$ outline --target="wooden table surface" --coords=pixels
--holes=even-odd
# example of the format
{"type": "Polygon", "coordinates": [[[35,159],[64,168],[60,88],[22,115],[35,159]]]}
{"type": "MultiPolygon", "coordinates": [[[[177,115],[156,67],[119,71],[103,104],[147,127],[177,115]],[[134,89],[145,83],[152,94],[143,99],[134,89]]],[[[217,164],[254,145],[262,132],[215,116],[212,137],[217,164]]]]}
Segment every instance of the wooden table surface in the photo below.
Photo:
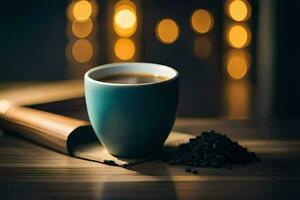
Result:
{"type": "Polygon", "coordinates": [[[232,169],[206,169],[202,168],[198,170],[199,174],[195,175],[185,172],[182,166],[171,166],[160,161],[153,161],[134,166],[128,169],[110,166],[69,157],[28,142],[7,133],[0,133],[0,199],[136,199],[260,199],[300,199],[300,121],[233,121],[206,119],[179,119],[176,123],[174,130],[196,134],[207,129],[215,129],[228,135],[258,154],[262,158],[262,162],[244,166],[239,166],[232,169]]]}

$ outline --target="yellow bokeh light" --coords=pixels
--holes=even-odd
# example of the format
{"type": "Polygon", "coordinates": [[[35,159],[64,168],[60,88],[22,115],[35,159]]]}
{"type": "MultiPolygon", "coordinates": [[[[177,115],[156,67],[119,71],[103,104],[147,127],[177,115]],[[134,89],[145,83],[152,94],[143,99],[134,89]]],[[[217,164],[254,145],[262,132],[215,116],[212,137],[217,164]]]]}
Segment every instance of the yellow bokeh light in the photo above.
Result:
{"type": "Polygon", "coordinates": [[[212,49],[211,39],[206,36],[199,36],[195,38],[194,43],[194,55],[199,58],[202,59],[206,59],[211,55],[212,49]]]}
{"type": "Polygon", "coordinates": [[[91,20],[89,19],[85,21],[73,21],[72,26],[72,31],[75,36],[79,38],[84,38],[88,36],[91,32],[93,27],[93,24],[91,20]]]}
{"type": "Polygon", "coordinates": [[[127,9],[123,9],[115,13],[113,26],[116,33],[117,34],[121,37],[129,37],[135,33],[137,27],[137,23],[136,14],[134,11],[127,9]]]}
{"type": "Polygon", "coordinates": [[[205,33],[209,32],[212,28],[214,24],[214,19],[212,14],[208,11],[204,9],[199,9],[195,11],[194,11],[191,17],[190,22],[193,29],[195,31],[199,33],[205,33]]]}
{"type": "Polygon", "coordinates": [[[93,54],[93,49],[92,45],[89,40],[83,39],[78,39],[74,44],[72,48],[72,53],[73,57],[77,62],[81,63],[85,63],[89,61],[92,58],[93,54]]]}
{"type": "Polygon", "coordinates": [[[250,67],[250,63],[251,61],[250,56],[248,52],[244,50],[232,50],[227,54],[226,65],[227,71],[230,77],[234,79],[242,79],[247,73],[250,67]]]}
{"type": "MultiPolygon", "coordinates": [[[[83,7],[81,2],[80,4],[79,1],[71,1],[68,6],[67,9],[66,14],[69,21],[73,21],[75,20],[80,21],[84,21],[88,19],[88,18],[95,17],[97,16],[99,8],[98,3],[94,0],[90,0],[88,1],[83,3],[84,4],[83,7]],[[76,5],[76,7],[74,10],[74,6],[76,5]],[[74,13],[74,12],[76,13],[76,18],[74,13]],[[90,6],[88,5],[89,3],[90,5],[90,6]]],[[[82,0],[85,1],[87,0],[82,0]]]]}
{"type": "Polygon", "coordinates": [[[233,25],[228,29],[227,36],[227,41],[230,46],[234,48],[243,48],[247,46],[250,43],[251,39],[251,33],[247,26],[245,25],[233,25]]]}
{"type": "Polygon", "coordinates": [[[122,28],[127,29],[133,27],[136,22],[136,14],[132,11],[128,9],[123,9],[116,13],[116,14],[114,18],[114,23],[115,21],[116,25],[122,28]]]}
{"type": "Polygon", "coordinates": [[[80,0],[75,3],[73,7],[73,15],[76,20],[80,21],[84,21],[88,19],[91,16],[92,12],[92,4],[89,2],[85,0],[80,0]]]}
{"type": "Polygon", "coordinates": [[[174,42],[178,39],[180,31],[179,28],[178,24],[173,20],[171,19],[164,19],[160,21],[156,27],[156,36],[160,42],[164,43],[165,44],[169,44],[174,42]]]}
{"type": "Polygon", "coordinates": [[[244,77],[246,75],[247,71],[247,66],[246,61],[239,57],[234,57],[230,59],[228,63],[227,68],[228,73],[232,78],[236,79],[240,79],[244,77]]]}
{"type": "Polygon", "coordinates": [[[135,4],[131,1],[127,0],[123,0],[118,2],[115,6],[113,22],[113,26],[114,30],[118,36],[123,37],[129,37],[135,33],[137,28],[137,16],[135,4]]]}
{"type": "Polygon", "coordinates": [[[124,60],[128,60],[132,58],[135,54],[136,49],[135,46],[134,42],[131,39],[127,38],[121,38],[117,40],[114,46],[114,50],[115,54],[119,59],[124,60]]]}
{"type": "Polygon", "coordinates": [[[136,27],[136,23],[133,27],[125,29],[122,28],[114,25],[114,29],[117,35],[121,37],[129,37],[133,35],[136,31],[137,25],[136,27]]]}
{"type": "Polygon", "coordinates": [[[232,1],[227,1],[226,6],[226,11],[230,18],[231,17],[233,20],[238,21],[244,21],[248,19],[251,15],[251,8],[249,4],[246,0],[230,0],[232,1]]]}

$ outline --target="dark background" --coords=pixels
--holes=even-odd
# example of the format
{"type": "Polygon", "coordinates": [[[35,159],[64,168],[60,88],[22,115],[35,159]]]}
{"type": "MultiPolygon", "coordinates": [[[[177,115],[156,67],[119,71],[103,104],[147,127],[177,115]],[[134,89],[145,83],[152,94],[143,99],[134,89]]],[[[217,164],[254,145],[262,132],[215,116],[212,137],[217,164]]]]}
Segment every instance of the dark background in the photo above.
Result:
{"type": "MultiPolygon", "coordinates": [[[[225,40],[226,25],[231,22],[224,10],[225,1],[214,0],[164,1],[153,0],[141,1],[135,1],[139,20],[137,32],[132,37],[136,42],[137,56],[130,61],[139,61],[160,63],[169,65],[177,69],[181,75],[181,93],[179,109],[179,116],[219,117],[236,118],[300,118],[300,105],[299,78],[300,68],[298,59],[300,53],[299,45],[300,1],[260,0],[249,0],[252,11],[251,17],[245,22],[249,27],[252,33],[251,43],[246,49],[251,55],[252,61],[249,71],[242,80],[234,80],[228,76],[224,67],[224,56],[229,48],[225,40]],[[212,50],[210,56],[206,59],[198,59],[193,52],[193,42],[196,37],[204,37],[194,32],[190,26],[189,19],[193,11],[200,8],[207,9],[214,15],[214,28],[204,36],[210,38],[212,50]],[[177,41],[169,45],[162,44],[156,39],[155,28],[158,21],[164,18],[172,18],[177,22],[180,28],[180,35],[177,41]]],[[[68,35],[68,19],[66,15],[67,8],[71,1],[51,0],[38,1],[34,0],[23,1],[19,0],[1,1],[1,28],[0,35],[1,41],[0,56],[1,60],[0,71],[0,84],[10,81],[55,80],[82,78],[84,71],[92,67],[109,62],[121,62],[112,56],[111,38],[115,37],[111,24],[112,8],[117,1],[97,1],[99,9],[98,14],[94,20],[96,30],[92,40],[95,47],[94,57],[91,62],[81,64],[70,62],[67,58],[68,45],[73,40],[68,35]]]]}

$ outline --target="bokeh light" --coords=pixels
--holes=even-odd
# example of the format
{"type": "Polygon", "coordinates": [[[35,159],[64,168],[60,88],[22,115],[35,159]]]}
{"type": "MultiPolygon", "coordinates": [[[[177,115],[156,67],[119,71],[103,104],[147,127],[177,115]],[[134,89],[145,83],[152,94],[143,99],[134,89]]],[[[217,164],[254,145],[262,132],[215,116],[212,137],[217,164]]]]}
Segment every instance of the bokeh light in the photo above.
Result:
{"type": "Polygon", "coordinates": [[[198,33],[206,33],[210,31],[213,27],[214,23],[214,19],[212,14],[207,10],[203,9],[199,9],[195,11],[194,11],[192,15],[191,14],[190,22],[193,30],[198,33]]]}
{"type": "Polygon", "coordinates": [[[227,1],[226,6],[226,12],[230,18],[231,17],[233,20],[238,21],[246,21],[251,15],[251,7],[247,1],[245,0],[229,0],[231,1],[227,1]]]}
{"type": "Polygon", "coordinates": [[[165,44],[170,44],[174,42],[178,39],[180,32],[178,24],[173,20],[168,18],[160,21],[156,27],[156,36],[159,41],[165,44]]]}
{"type": "Polygon", "coordinates": [[[227,37],[227,41],[230,46],[234,48],[243,48],[247,46],[250,42],[251,40],[251,33],[249,29],[246,25],[242,24],[238,24],[231,26],[228,30],[226,37],[227,37]]]}
{"type": "Polygon", "coordinates": [[[72,53],[73,57],[77,62],[81,63],[85,63],[89,61],[92,58],[93,54],[93,49],[92,45],[89,40],[83,39],[78,39],[80,40],[76,40],[76,41],[73,45],[72,49],[72,53]]]}
{"type": "Polygon", "coordinates": [[[114,46],[114,50],[115,54],[119,59],[124,60],[128,60],[132,58],[135,54],[136,49],[135,46],[134,42],[131,39],[127,38],[121,38],[117,40],[114,46]]]}
{"type": "Polygon", "coordinates": [[[73,11],[74,6],[75,2],[73,1],[71,1],[68,6],[66,12],[67,17],[69,21],[73,21],[74,20],[73,11]]]}
{"type": "Polygon", "coordinates": [[[194,54],[194,55],[200,59],[208,59],[211,54],[212,50],[212,46],[210,38],[206,36],[197,36],[194,40],[193,46],[194,54]]]}
{"type": "Polygon", "coordinates": [[[85,0],[80,0],[75,3],[73,7],[73,14],[74,18],[78,21],[84,21],[88,19],[91,16],[92,12],[92,4],[89,2],[85,0]]]}
{"type": "Polygon", "coordinates": [[[240,79],[244,77],[246,75],[247,71],[247,66],[246,61],[239,57],[232,57],[229,61],[227,65],[227,69],[229,76],[235,79],[240,79]]]}
{"type": "Polygon", "coordinates": [[[250,67],[251,61],[250,54],[245,50],[232,50],[228,52],[226,56],[226,64],[227,72],[230,77],[234,79],[240,79],[244,78],[248,71],[250,67]]]}
{"type": "Polygon", "coordinates": [[[228,80],[224,82],[224,95],[225,93],[224,106],[225,115],[224,117],[231,119],[247,119],[250,117],[251,111],[251,107],[252,87],[252,83],[247,80],[240,80],[238,81],[228,80]]]}
{"type": "Polygon", "coordinates": [[[129,37],[135,33],[136,32],[137,24],[137,19],[136,8],[133,2],[124,0],[119,2],[118,2],[115,7],[113,23],[113,26],[116,33],[118,35],[121,37],[129,37]]]}
{"type": "Polygon", "coordinates": [[[136,22],[136,16],[134,12],[128,9],[123,9],[116,13],[116,14],[114,18],[115,23],[120,27],[126,29],[132,27],[133,27],[136,22]]]}
{"type": "Polygon", "coordinates": [[[134,2],[130,0],[122,0],[118,1],[115,5],[115,11],[120,10],[126,8],[136,10],[136,7],[134,2]]]}
{"type": "Polygon", "coordinates": [[[91,20],[89,19],[85,21],[73,21],[72,26],[72,31],[75,36],[79,38],[84,38],[88,36],[92,31],[93,25],[91,20]]]}
{"type": "Polygon", "coordinates": [[[91,2],[92,7],[92,11],[91,15],[93,18],[97,16],[98,15],[99,7],[99,6],[96,0],[89,0],[90,4],[91,2]]]}

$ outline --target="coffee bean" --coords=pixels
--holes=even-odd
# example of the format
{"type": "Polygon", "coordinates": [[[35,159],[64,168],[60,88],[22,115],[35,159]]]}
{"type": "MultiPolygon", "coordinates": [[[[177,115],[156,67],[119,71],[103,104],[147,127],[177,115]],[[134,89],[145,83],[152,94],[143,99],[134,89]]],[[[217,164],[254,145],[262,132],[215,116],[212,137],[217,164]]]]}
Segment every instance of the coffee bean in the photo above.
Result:
{"type": "Polygon", "coordinates": [[[194,167],[209,167],[220,168],[224,167],[228,168],[232,168],[232,164],[248,164],[248,163],[260,161],[260,158],[253,152],[249,152],[247,148],[240,146],[237,142],[233,141],[228,137],[213,130],[212,130],[202,132],[202,134],[190,139],[188,143],[183,144],[179,145],[178,149],[173,153],[163,155],[163,160],[168,162],[172,165],[175,164],[186,165],[194,167]]]}

